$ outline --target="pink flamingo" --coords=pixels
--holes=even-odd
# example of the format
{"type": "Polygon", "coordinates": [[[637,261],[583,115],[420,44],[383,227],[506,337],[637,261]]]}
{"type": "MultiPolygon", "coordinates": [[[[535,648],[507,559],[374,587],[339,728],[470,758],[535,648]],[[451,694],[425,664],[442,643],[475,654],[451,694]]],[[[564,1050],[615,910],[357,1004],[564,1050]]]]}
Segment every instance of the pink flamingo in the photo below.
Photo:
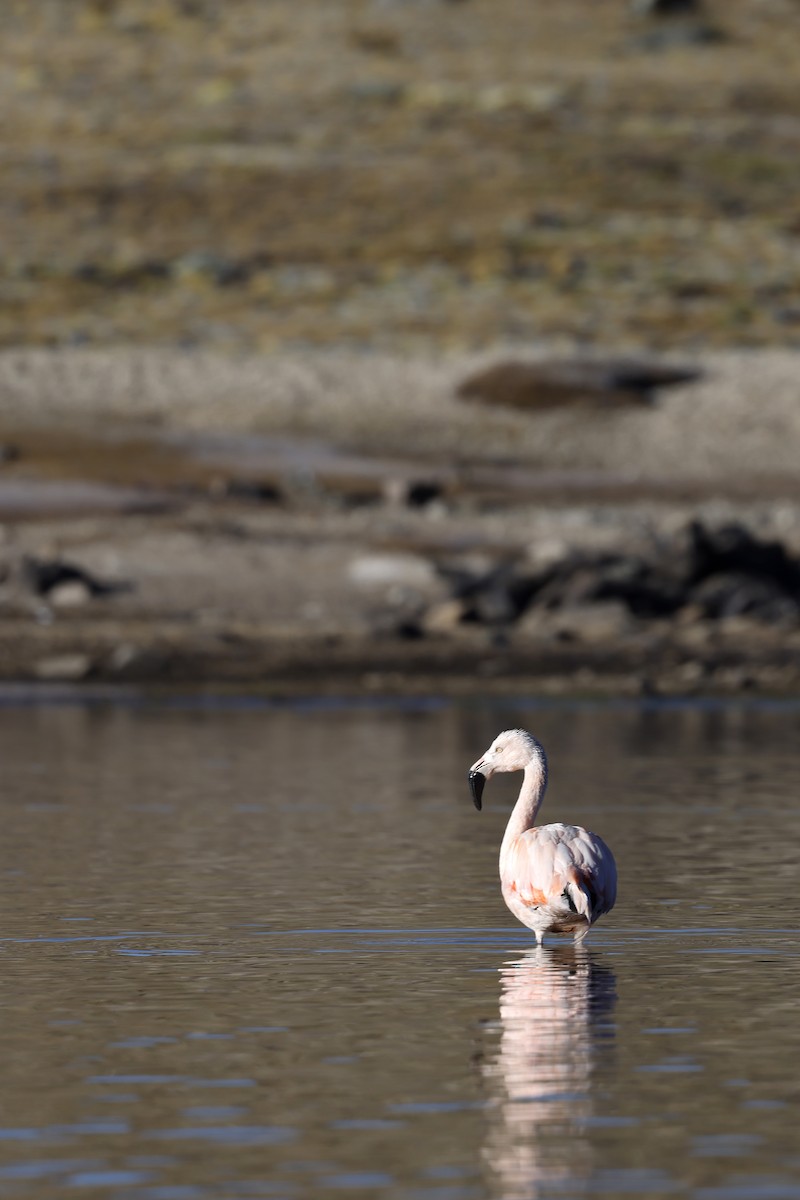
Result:
{"type": "Polygon", "coordinates": [[[539,946],[545,933],[574,933],[575,944],[581,944],[595,920],[612,909],[616,898],[617,872],[613,855],[601,838],[579,826],[556,823],[533,828],[547,786],[547,760],[542,746],[530,733],[519,729],[500,732],[487,752],[469,770],[469,783],[475,807],[480,810],[484,784],[495,772],[525,771],[522,786],[503,838],[500,853],[501,888],[506,905],[522,923],[534,931],[539,946]]]}

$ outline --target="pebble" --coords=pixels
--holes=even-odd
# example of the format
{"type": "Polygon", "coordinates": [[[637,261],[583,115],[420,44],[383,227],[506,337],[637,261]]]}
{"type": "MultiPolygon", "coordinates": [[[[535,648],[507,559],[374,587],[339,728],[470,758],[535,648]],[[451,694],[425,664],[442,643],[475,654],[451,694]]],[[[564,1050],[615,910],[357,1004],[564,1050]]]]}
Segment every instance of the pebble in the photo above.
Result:
{"type": "Polygon", "coordinates": [[[428,634],[444,634],[454,632],[463,621],[466,611],[466,606],[463,600],[455,599],[449,599],[433,605],[425,612],[420,622],[421,629],[428,634]]]}
{"type": "Polygon", "coordinates": [[[417,588],[428,589],[437,584],[437,572],[430,562],[421,556],[410,554],[373,554],[360,556],[352,560],[348,568],[349,579],[358,586],[369,588],[380,588],[398,585],[417,588]]]}
{"type": "Polygon", "coordinates": [[[92,666],[91,659],[86,655],[78,653],[60,655],[41,659],[36,662],[34,668],[34,674],[40,680],[53,682],[60,681],[65,682],[82,680],[90,673],[92,666]]]}
{"type": "Polygon", "coordinates": [[[48,603],[53,607],[59,609],[73,609],[81,607],[91,600],[91,592],[89,588],[84,582],[76,580],[60,583],[51,588],[47,596],[48,603]]]}

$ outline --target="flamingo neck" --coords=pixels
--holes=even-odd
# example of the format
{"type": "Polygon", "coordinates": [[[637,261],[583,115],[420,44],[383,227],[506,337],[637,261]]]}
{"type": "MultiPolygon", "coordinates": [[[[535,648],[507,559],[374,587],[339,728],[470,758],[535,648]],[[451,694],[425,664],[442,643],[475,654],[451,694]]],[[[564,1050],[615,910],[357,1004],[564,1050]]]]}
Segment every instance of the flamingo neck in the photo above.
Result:
{"type": "Polygon", "coordinates": [[[533,826],[544,795],[547,783],[547,773],[545,763],[537,757],[530,761],[525,768],[523,781],[520,792],[507,826],[501,847],[501,861],[513,842],[533,826]]]}

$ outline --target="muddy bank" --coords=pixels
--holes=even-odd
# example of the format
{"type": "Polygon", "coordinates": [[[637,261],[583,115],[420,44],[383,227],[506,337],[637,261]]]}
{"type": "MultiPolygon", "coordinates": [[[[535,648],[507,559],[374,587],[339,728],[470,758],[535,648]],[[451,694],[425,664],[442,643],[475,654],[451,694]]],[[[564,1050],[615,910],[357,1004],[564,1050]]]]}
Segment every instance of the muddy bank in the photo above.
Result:
{"type": "MultiPolygon", "coordinates": [[[[800,439],[796,381],[800,354],[696,355],[693,379],[654,389],[646,403],[595,403],[594,393],[532,408],[459,394],[461,382],[509,353],[500,348],[493,357],[451,356],[434,362],[333,355],[232,360],[185,354],[66,351],[0,355],[4,421],[0,430],[0,680],[238,684],[275,690],[470,691],[476,688],[626,693],[797,689],[800,685],[800,494],[795,451],[800,439]]],[[[548,356],[542,347],[524,358],[538,372],[548,356]]]]}

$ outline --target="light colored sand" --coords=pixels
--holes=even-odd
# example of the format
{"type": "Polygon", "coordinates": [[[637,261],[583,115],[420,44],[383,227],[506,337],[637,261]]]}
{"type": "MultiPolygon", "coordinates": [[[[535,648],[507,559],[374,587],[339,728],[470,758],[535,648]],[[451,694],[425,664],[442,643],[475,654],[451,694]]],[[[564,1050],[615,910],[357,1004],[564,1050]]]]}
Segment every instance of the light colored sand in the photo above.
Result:
{"type": "MultiPolygon", "coordinates": [[[[455,455],[485,460],[507,458],[539,468],[608,469],[639,477],[737,477],[795,473],[800,459],[800,351],[725,352],[697,356],[706,375],[699,383],[662,392],[655,407],[596,412],[576,409],[533,415],[482,407],[457,399],[454,388],[470,371],[513,353],[502,349],[478,356],[452,355],[430,360],[323,351],[231,358],[201,353],[149,350],[24,349],[0,353],[0,409],[5,430],[34,425],[98,426],[105,422],[157,423],[168,428],[301,434],[364,450],[445,460],[455,455]]],[[[536,358],[544,352],[535,349],[523,357],[536,358]]]]}

